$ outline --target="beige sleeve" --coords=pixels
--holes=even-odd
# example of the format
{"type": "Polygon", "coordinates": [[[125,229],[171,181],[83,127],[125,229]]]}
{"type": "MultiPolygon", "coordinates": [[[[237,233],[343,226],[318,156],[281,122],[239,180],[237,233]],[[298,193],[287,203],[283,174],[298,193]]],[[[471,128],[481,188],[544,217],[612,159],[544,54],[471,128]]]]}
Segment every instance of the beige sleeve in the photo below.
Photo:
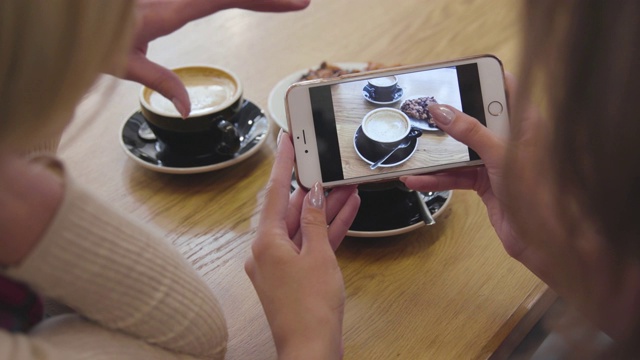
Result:
{"type": "MultiPolygon", "coordinates": [[[[156,232],[145,225],[134,220],[94,197],[67,177],[65,181],[65,193],[63,202],[53,222],[39,244],[19,266],[5,270],[6,275],[28,284],[37,292],[73,309],[83,316],[114,333],[140,339],[174,352],[201,358],[224,358],[228,334],[222,311],[211,290],[181,255],[156,232]]],[[[69,343],[78,341],[77,335],[64,330],[69,336],[69,343]]]]}
{"type": "Polygon", "coordinates": [[[108,329],[90,321],[76,314],[53,317],[40,323],[30,334],[12,334],[0,329],[0,360],[32,360],[36,359],[59,360],[139,360],[143,359],[164,360],[173,360],[182,359],[197,360],[198,358],[170,351],[147,343],[142,340],[108,329]]]}

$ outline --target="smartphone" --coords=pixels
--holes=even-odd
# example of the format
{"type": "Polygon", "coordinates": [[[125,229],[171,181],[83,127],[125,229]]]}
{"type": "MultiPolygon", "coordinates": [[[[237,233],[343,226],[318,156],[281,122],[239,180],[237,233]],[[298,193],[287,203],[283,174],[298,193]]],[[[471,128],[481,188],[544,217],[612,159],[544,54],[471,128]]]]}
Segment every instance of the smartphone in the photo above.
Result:
{"type": "Polygon", "coordinates": [[[295,174],[300,187],[309,188],[318,181],[326,188],[342,185],[385,181],[395,179],[403,175],[437,172],[463,167],[482,165],[482,160],[474,151],[445,133],[435,125],[427,108],[429,104],[438,103],[450,105],[472,116],[500,137],[507,137],[509,130],[507,100],[502,62],[492,54],[432,64],[421,64],[347,75],[332,79],[306,81],[293,84],[287,91],[285,103],[289,131],[292,135],[296,156],[295,174]]]}

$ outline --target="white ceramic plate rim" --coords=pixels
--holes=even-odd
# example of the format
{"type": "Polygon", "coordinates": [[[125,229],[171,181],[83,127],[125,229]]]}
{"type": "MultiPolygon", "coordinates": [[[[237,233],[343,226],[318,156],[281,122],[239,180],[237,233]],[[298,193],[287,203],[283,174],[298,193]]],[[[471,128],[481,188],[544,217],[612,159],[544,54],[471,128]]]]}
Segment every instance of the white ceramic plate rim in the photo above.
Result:
{"type": "MultiPolygon", "coordinates": [[[[291,85],[299,80],[301,76],[310,71],[310,69],[317,68],[312,66],[292,73],[281,79],[272,89],[268,98],[268,112],[269,116],[275,123],[286,131],[288,130],[286,115],[285,105],[284,101],[287,89],[291,85]]],[[[330,64],[338,66],[343,69],[364,71],[369,64],[365,62],[329,62],[330,64]]]]}
{"type": "Polygon", "coordinates": [[[133,160],[139,165],[150,170],[162,173],[173,174],[194,174],[208,172],[222,169],[236,164],[247,159],[248,158],[258,151],[265,142],[268,136],[266,136],[270,130],[270,124],[267,120],[267,127],[265,131],[265,135],[250,149],[241,155],[229,160],[214,164],[203,166],[182,168],[159,166],[146,162],[133,154],[128,150],[122,138],[122,134],[126,125],[129,120],[138,110],[135,110],[131,116],[127,117],[120,128],[119,137],[119,141],[121,146],[128,157],[133,160]]]}
{"type": "MultiPolygon", "coordinates": [[[[369,238],[394,236],[406,233],[417,229],[421,227],[425,226],[425,222],[421,221],[417,223],[406,227],[395,229],[383,231],[359,231],[347,230],[347,236],[354,237],[365,237],[369,238]]],[[[434,219],[437,219],[448,206],[451,200],[454,191],[450,191],[448,197],[443,204],[439,210],[432,215],[434,219]]]]}

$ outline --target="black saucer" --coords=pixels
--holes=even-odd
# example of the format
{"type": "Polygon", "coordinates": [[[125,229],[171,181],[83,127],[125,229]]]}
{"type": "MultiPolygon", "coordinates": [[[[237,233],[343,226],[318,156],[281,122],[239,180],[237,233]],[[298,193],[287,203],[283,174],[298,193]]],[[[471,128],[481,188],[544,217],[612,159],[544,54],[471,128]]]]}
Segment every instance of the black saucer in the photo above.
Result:
{"type": "Polygon", "coordinates": [[[385,105],[394,103],[400,100],[403,95],[403,89],[397,85],[396,85],[392,99],[387,101],[383,101],[375,99],[374,94],[375,90],[370,84],[366,84],[363,89],[363,95],[366,100],[372,103],[376,104],[385,105]]]}
{"type": "MultiPolygon", "coordinates": [[[[361,204],[355,219],[350,228],[351,231],[360,232],[386,232],[406,228],[419,223],[424,224],[417,198],[413,193],[397,188],[382,190],[371,190],[359,189],[359,195],[361,199],[361,204]]],[[[449,191],[433,193],[422,193],[428,208],[433,216],[439,212],[452,193],[449,191]]]]}
{"type": "MultiPolygon", "coordinates": [[[[372,141],[365,136],[361,126],[360,125],[354,135],[354,146],[356,151],[361,158],[368,163],[371,164],[381,159],[392,150],[372,141]]],[[[378,166],[382,167],[390,167],[398,165],[409,159],[417,149],[418,138],[414,138],[407,147],[396,151],[387,159],[383,163],[378,166]]]]}
{"type": "MultiPolygon", "coordinates": [[[[394,186],[373,186],[361,185],[358,191],[362,201],[355,219],[347,233],[348,236],[357,237],[379,237],[399,235],[419,228],[425,225],[420,209],[418,198],[412,193],[394,186]]],[[[442,212],[448,205],[453,192],[450,190],[432,193],[419,193],[434,218],[438,218],[442,212]]],[[[294,175],[291,182],[291,193],[297,189],[298,185],[294,175]]]]}
{"type": "Polygon", "coordinates": [[[127,155],[143,167],[159,172],[179,174],[199,173],[221,169],[237,163],[247,158],[257,151],[266,138],[269,128],[269,122],[261,109],[250,101],[245,100],[240,110],[231,121],[235,123],[241,137],[241,149],[232,155],[222,155],[215,153],[192,156],[188,156],[172,153],[160,140],[145,140],[138,135],[139,128],[145,121],[139,110],[130,116],[123,125],[121,133],[121,143],[127,155]]]}

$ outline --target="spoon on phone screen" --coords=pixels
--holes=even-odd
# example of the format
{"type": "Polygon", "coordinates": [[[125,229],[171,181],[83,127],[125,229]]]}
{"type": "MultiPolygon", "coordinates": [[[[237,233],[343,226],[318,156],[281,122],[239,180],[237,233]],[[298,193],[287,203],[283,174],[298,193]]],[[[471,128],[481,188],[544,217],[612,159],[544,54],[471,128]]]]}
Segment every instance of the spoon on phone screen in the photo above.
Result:
{"type": "Polygon", "coordinates": [[[397,150],[408,147],[414,139],[419,137],[422,135],[422,131],[418,129],[412,129],[411,131],[403,141],[395,147],[386,155],[381,159],[371,164],[370,169],[372,170],[376,168],[394,154],[397,150]]]}

